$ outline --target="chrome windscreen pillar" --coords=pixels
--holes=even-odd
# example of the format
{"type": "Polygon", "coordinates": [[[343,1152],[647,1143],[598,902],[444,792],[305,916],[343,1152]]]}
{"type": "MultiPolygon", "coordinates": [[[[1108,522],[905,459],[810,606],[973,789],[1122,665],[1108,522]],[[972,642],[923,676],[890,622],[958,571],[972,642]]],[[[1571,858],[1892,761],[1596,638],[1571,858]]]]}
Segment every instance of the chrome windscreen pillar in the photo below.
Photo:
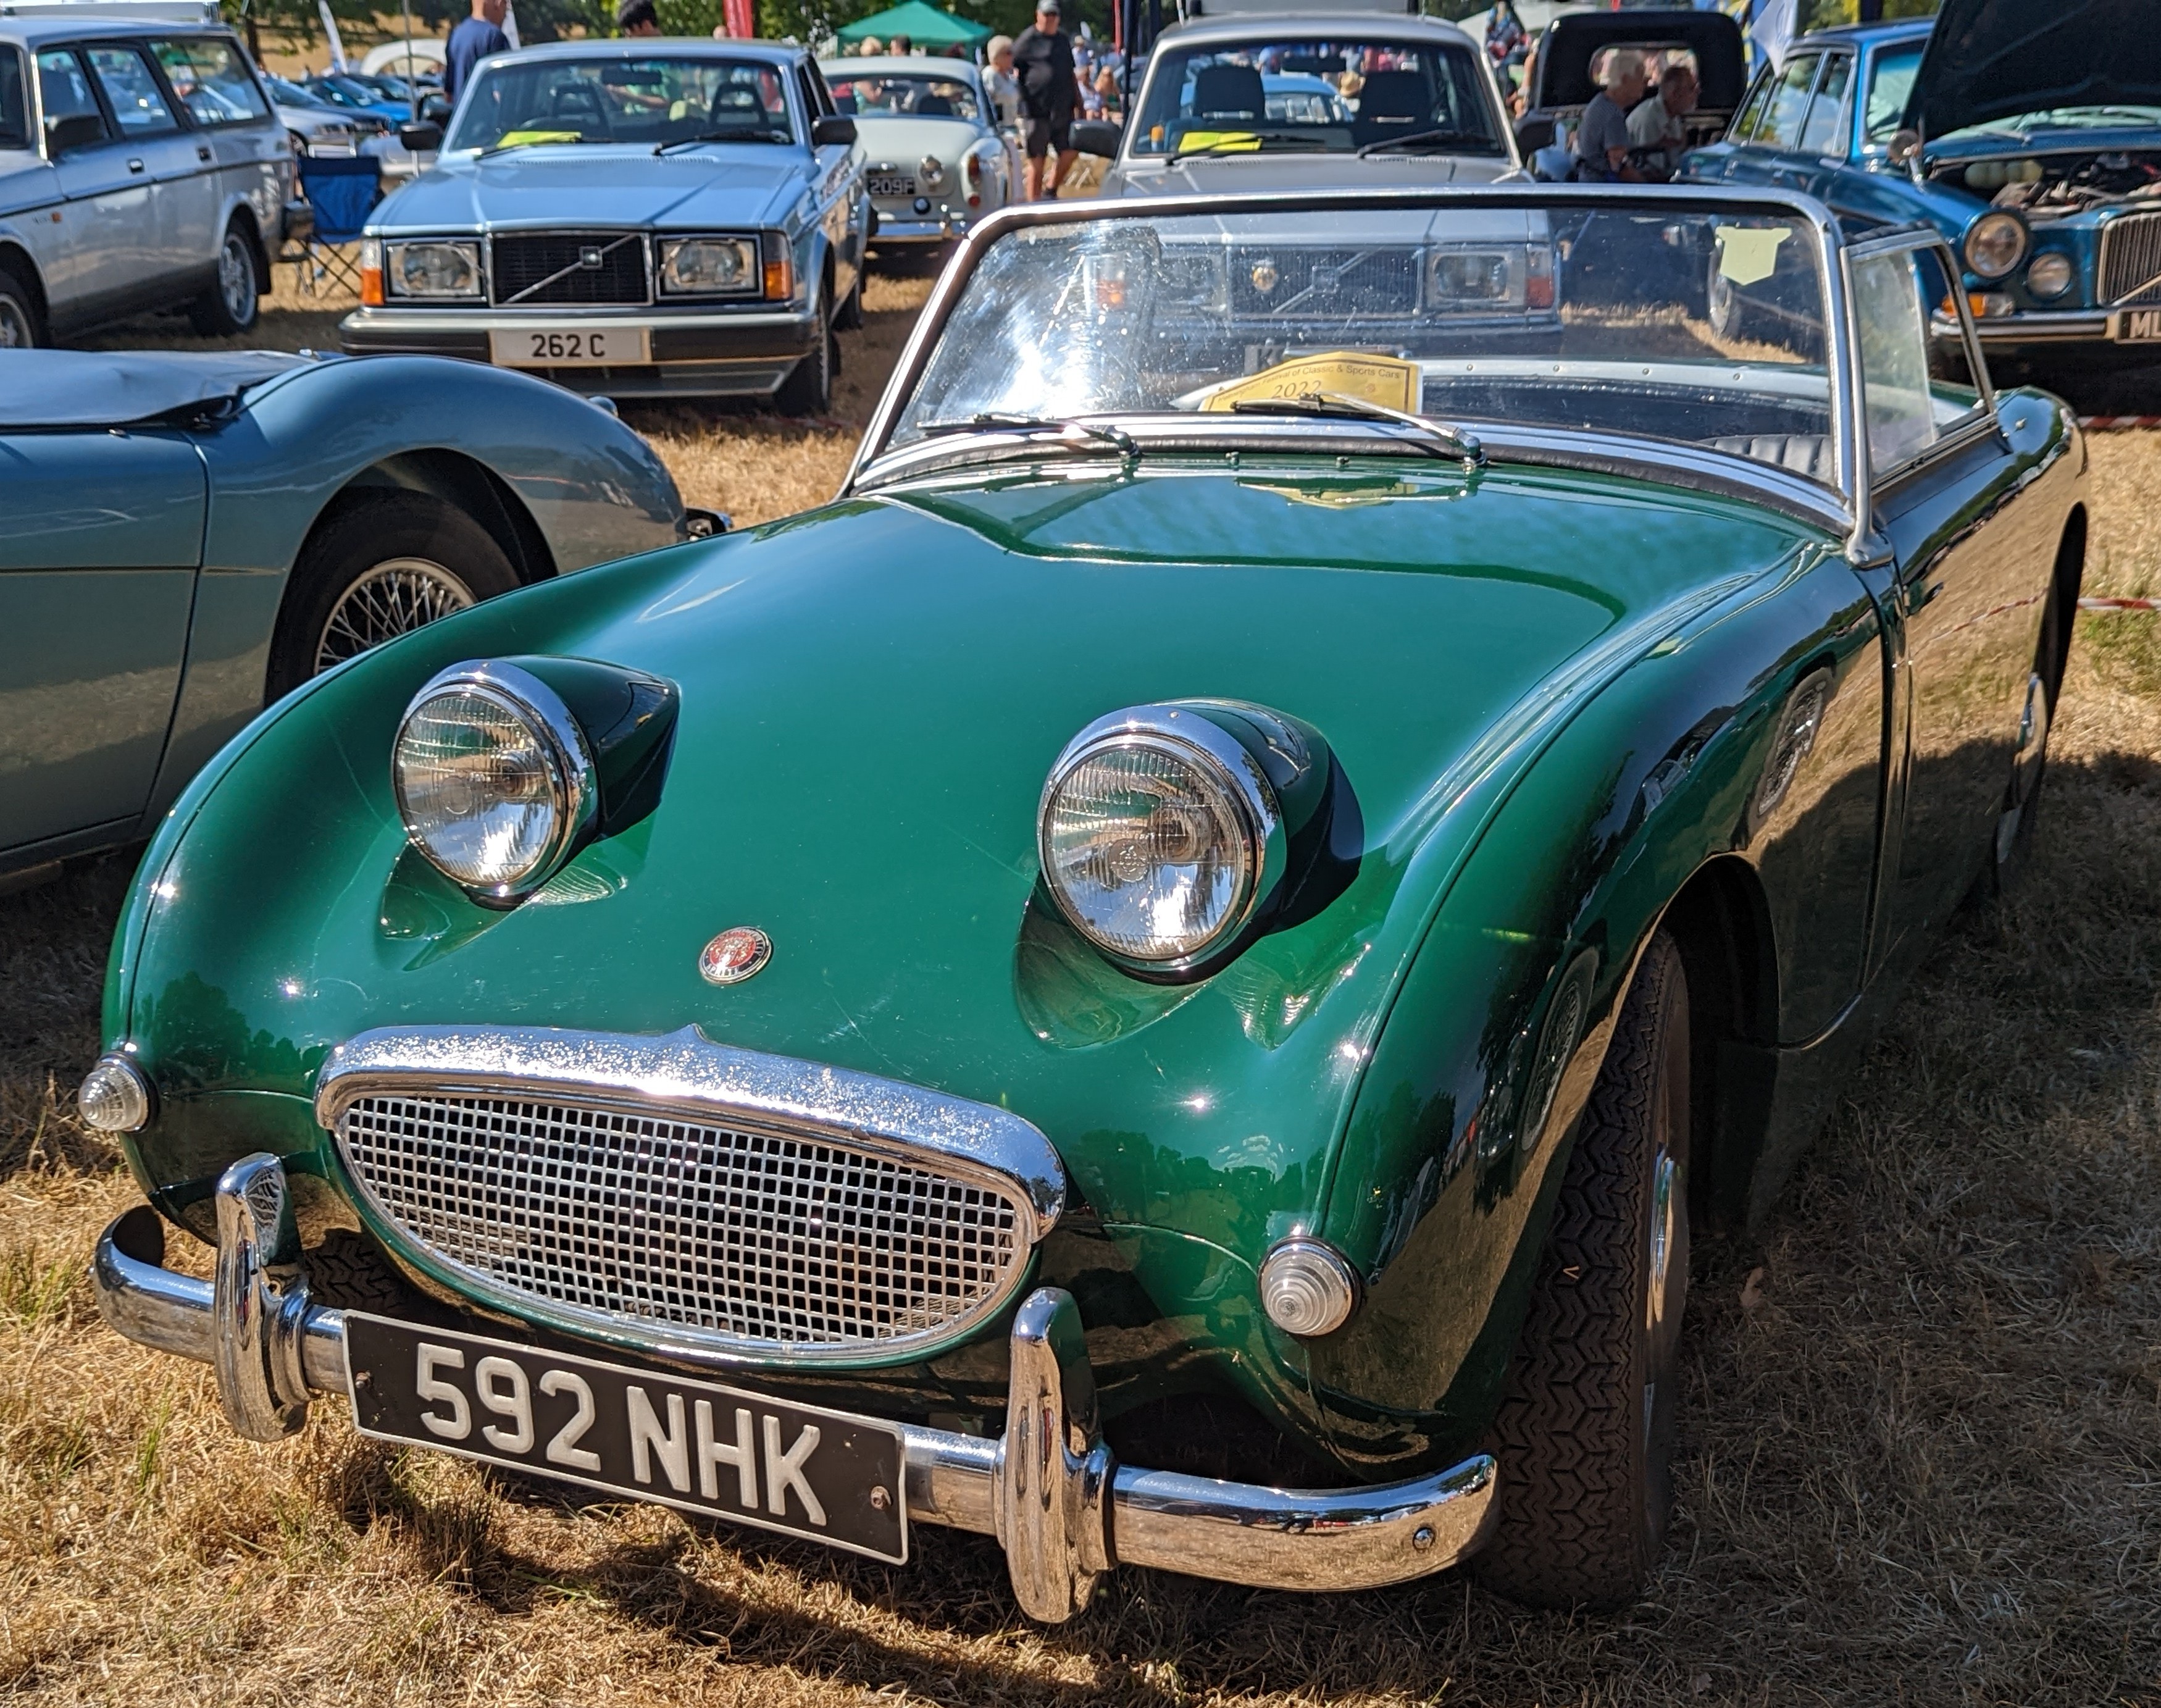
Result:
{"type": "Polygon", "coordinates": [[[219,1179],[216,1198],[218,1248],[213,1280],[213,1360],[222,1408],[235,1432],[249,1440],[274,1441],[299,1430],[306,1419],[310,1388],[303,1363],[303,1343],[308,1300],[289,1191],[280,1161],[267,1153],[257,1153],[232,1164],[219,1179]]]}
{"type": "Polygon", "coordinates": [[[997,1461],[996,1520],[1017,1600],[1026,1615],[1045,1622],[1060,1622],[1086,1606],[1099,1575],[1111,1567],[1107,1513],[1112,1466],[1110,1450],[1101,1438],[1095,1388],[1077,1304],[1064,1289],[1041,1287],[1023,1301],[1012,1329],[1008,1421],[997,1461]]]}

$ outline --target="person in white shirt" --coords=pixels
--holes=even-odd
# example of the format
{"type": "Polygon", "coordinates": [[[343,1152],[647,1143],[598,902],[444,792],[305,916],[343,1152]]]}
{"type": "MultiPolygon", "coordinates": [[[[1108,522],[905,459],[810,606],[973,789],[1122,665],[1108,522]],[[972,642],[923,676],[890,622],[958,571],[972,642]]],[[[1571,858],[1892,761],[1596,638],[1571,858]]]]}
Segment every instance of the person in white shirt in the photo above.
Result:
{"type": "Polygon", "coordinates": [[[987,44],[984,80],[987,93],[996,110],[998,127],[1018,131],[1019,122],[1019,89],[1013,69],[1013,42],[1011,37],[1002,34],[992,37],[987,44]]]}
{"type": "Polygon", "coordinates": [[[1670,176],[1688,146],[1685,117],[1695,110],[1699,96],[1696,76],[1685,64],[1676,64],[1666,68],[1656,89],[1629,112],[1627,125],[1630,148],[1639,151],[1662,150],[1666,174],[1670,176]]]}

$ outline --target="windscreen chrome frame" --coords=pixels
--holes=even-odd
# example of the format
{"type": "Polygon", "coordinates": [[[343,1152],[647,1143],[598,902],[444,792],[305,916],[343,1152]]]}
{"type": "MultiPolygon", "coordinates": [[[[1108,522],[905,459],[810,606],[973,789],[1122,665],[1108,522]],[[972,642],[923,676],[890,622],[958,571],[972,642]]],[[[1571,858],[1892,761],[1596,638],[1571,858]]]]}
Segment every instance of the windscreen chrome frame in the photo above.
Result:
{"type": "MultiPolygon", "coordinates": [[[[1365,211],[1594,207],[1617,199],[1682,211],[1786,211],[1815,233],[1825,329],[1825,370],[1831,388],[1833,448],[1843,508],[1837,524],[1851,547],[1868,534],[1866,470],[1858,422],[1858,356],[1852,330],[1850,283],[1841,261],[1845,237],[1830,208],[1815,198],[1789,191],[1709,186],[1492,185],[1447,189],[1258,193],[1197,200],[1185,196],[1139,197],[1107,201],[1028,203],[1002,209],[976,225],[956,250],[914,326],[841,484],[841,496],[851,496],[865,471],[886,456],[894,428],[969,281],[990,246],[1019,229],[1047,225],[1125,219],[1365,211]]],[[[1507,435],[1481,434],[1489,449],[1507,456],[1507,435]]],[[[1573,435],[1592,453],[1603,442],[1600,435],[1573,435]]],[[[1551,445],[1570,435],[1560,430],[1540,430],[1551,445]]],[[[1661,458],[1671,455],[1669,441],[1648,441],[1661,458]]]]}

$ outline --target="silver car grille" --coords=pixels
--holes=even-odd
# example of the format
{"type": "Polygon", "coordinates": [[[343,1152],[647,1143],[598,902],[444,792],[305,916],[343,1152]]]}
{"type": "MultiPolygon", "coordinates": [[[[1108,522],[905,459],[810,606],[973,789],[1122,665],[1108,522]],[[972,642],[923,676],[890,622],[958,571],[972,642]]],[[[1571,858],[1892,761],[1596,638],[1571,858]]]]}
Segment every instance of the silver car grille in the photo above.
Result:
{"type": "Polygon", "coordinates": [[[1020,1190],[990,1176],[866,1142],[586,1103],[536,1087],[536,1096],[382,1092],[357,1097],[336,1120],[336,1139],[348,1169],[402,1233],[445,1263],[488,1284],[488,1290],[605,1323],[674,1325],[673,1339],[751,1348],[877,1351],[951,1336],[995,1307],[1018,1281],[1034,1226],[1020,1190]]]}
{"type": "Polygon", "coordinates": [[[2099,242],[2098,302],[2101,307],[2142,306],[2161,304],[2161,212],[2122,216],[2105,223],[2099,242]]]}
{"type": "Polygon", "coordinates": [[[1284,247],[1234,247],[1230,258],[1231,301],[1234,312],[1242,316],[1331,319],[1401,318],[1414,315],[1419,310],[1419,254],[1404,247],[1359,249],[1284,247]]]}

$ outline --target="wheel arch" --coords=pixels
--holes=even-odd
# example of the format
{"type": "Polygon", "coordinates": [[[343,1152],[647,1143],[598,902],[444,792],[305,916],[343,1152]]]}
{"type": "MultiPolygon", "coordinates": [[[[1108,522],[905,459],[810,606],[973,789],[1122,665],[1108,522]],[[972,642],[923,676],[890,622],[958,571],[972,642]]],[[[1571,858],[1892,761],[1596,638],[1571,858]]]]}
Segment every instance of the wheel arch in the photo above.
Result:
{"type": "Polygon", "coordinates": [[[404,450],[382,458],[352,475],[323,505],[310,528],[294,560],[305,556],[341,505],[357,492],[398,488],[426,493],[464,511],[489,534],[518,573],[522,586],[555,577],[558,570],[547,540],[532,515],[504,480],[477,459],[462,452],[437,447],[404,450]]]}
{"type": "Polygon", "coordinates": [[[268,297],[273,290],[273,259],[265,243],[255,208],[245,195],[236,194],[231,196],[217,228],[221,233],[238,221],[255,255],[258,268],[258,298],[268,297]]]}
{"type": "Polygon", "coordinates": [[[34,257],[19,241],[0,237],[0,273],[6,273],[30,294],[33,309],[48,330],[50,323],[50,306],[41,274],[34,257]]]}

